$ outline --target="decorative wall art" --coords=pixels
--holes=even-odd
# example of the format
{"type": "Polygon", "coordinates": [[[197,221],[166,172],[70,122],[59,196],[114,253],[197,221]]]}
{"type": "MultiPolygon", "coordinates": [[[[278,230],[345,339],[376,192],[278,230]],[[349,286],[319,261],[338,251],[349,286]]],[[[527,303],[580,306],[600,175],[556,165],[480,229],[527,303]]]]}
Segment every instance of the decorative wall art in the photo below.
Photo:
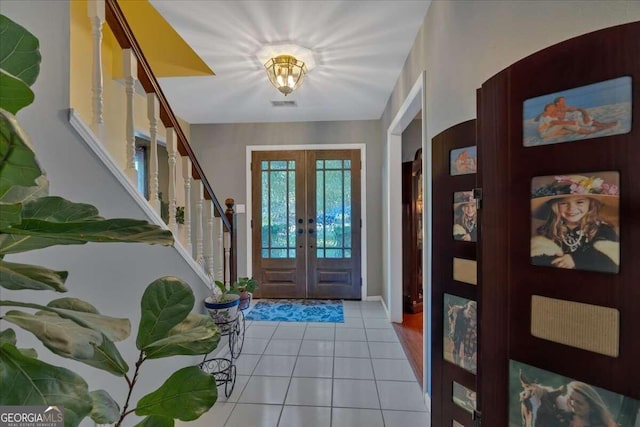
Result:
{"type": "Polygon", "coordinates": [[[452,399],[455,404],[471,414],[473,413],[477,406],[477,399],[476,392],[469,389],[458,383],[454,381],[453,384],[452,399]]]}
{"type": "Polygon", "coordinates": [[[532,219],[531,261],[534,265],[612,273],[618,273],[620,261],[619,232],[619,173],[614,171],[585,173],[580,175],[563,175],[536,177],[532,179],[531,213],[532,219]]]}
{"type": "Polygon", "coordinates": [[[477,260],[471,260],[454,257],[453,260],[453,279],[457,281],[473,285],[477,285],[477,260]]]}
{"type": "Polygon", "coordinates": [[[631,130],[632,98],[632,80],[630,76],[618,78],[549,94],[525,100],[523,108],[523,143],[525,147],[553,144],[627,133],[631,130]]]}
{"type": "Polygon", "coordinates": [[[477,153],[476,146],[471,146],[467,147],[450,150],[450,175],[452,176],[469,174],[473,174],[477,172],[477,153]]]}
{"type": "Polygon", "coordinates": [[[473,196],[473,191],[464,191],[460,192],[455,192],[453,199],[453,213],[454,217],[453,234],[454,239],[464,241],[477,242],[477,229],[478,225],[477,220],[477,212],[476,201],[473,196]]]}
{"type": "Polygon", "coordinates": [[[477,372],[477,303],[475,301],[444,293],[444,330],[443,355],[444,359],[474,374],[477,372]]]}
{"type": "Polygon", "coordinates": [[[635,427],[638,416],[639,401],[597,387],[510,359],[509,380],[509,427],[535,426],[554,427],[577,425],[586,426],[625,427],[635,427]]]}

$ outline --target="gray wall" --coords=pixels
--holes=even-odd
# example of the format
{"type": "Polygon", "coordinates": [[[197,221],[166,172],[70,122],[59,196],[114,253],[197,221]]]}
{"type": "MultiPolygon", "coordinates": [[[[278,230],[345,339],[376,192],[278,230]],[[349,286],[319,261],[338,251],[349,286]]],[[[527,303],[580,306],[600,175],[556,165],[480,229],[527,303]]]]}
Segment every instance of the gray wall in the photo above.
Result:
{"type": "MultiPolygon", "coordinates": [[[[286,145],[366,143],[366,174],[368,265],[367,271],[369,296],[381,294],[381,228],[381,192],[382,132],[379,121],[346,121],[344,122],[323,122],[191,125],[191,143],[206,174],[221,202],[226,198],[230,197],[240,204],[246,204],[246,147],[250,145],[286,145]]],[[[246,274],[246,254],[249,249],[246,246],[246,217],[240,213],[238,217],[239,274],[246,274]]]]}
{"type": "MultiPolygon", "coordinates": [[[[94,204],[104,217],[127,217],[145,219],[144,213],[70,126],[68,119],[69,97],[69,3],[60,1],[1,1],[0,12],[27,28],[39,38],[42,52],[42,63],[40,75],[34,86],[35,103],[18,113],[18,119],[30,137],[41,165],[47,172],[51,185],[51,194],[65,197],[73,201],[94,204]]],[[[69,272],[67,283],[68,293],[61,295],[45,292],[12,291],[2,288],[2,299],[45,303],[60,296],[78,297],[91,303],[103,314],[131,319],[132,336],[117,346],[132,370],[138,357],[135,342],[140,315],[139,301],[147,284],[162,276],[173,275],[181,277],[190,283],[196,294],[197,308],[201,309],[200,301],[207,295],[207,288],[174,248],[137,244],[90,244],[80,246],[60,246],[7,257],[8,261],[31,263],[69,272]]],[[[87,381],[90,390],[105,389],[122,406],[128,389],[125,380],[71,360],[54,356],[29,334],[19,333],[19,347],[35,347],[41,360],[79,372],[87,381]]],[[[146,362],[133,395],[134,402],[160,385],[176,369],[200,361],[199,357],[179,357],[146,362]]],[[[134,415],[128,417],[126,425],[136,424],[134,415]]],[[[84,426],[94,426],[93,422],[85,421],[84,426]]],[[[2,329],[10,326],[3,322],[2,329]]]]}

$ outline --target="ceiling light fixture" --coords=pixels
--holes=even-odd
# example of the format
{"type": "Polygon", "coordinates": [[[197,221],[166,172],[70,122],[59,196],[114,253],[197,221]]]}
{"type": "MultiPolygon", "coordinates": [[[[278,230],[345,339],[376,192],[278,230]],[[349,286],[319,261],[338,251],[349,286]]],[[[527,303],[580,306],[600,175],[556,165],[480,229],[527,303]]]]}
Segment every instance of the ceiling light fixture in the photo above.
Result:
{"type": "Polygon", "coordinates": [[[280,55],[270,59],[264,64],[270,81],[278,90],[286,96],[292,92],[300,86],[308,70],[304,62],[290,55],[280,55]]]}

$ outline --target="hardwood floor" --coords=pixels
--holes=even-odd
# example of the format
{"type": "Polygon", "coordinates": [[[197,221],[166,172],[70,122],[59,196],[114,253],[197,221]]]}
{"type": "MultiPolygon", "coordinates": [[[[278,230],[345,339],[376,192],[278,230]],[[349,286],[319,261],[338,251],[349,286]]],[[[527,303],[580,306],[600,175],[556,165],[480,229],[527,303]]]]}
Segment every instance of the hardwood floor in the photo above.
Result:
{"type": "Polygon", "coordinates": [[[393,326],[397,334],[407,356],[410,364],[419,383],[422,387],[423,377],[423,325],[423,313],[411,314],[407,313],[403,313],[403,324],[398,324],[394,323],[393,326]]]}

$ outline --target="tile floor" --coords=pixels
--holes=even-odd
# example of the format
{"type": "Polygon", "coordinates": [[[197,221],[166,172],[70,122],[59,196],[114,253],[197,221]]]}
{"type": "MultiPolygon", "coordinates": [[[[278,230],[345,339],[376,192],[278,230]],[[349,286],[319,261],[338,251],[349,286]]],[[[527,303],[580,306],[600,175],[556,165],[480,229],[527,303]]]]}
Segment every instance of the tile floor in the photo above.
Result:
{"type": "MultiPolygon", "coordinates": [[[[210,411],[194,422],[178,424],[186,426],[235,427],[429,427],[429,421],[421,391],[403,350],[380,302],[344,301],[345,323],[303,323],[247,321],[244,346],[240,357],[236,360],[237,376],[234,390],[229,398],[225,398],[223,388],[219,386],[219,399],[210,411]]],[[[220,357],[226,355],[229,349],[222,345],[215,354],[220,357]]]]}

